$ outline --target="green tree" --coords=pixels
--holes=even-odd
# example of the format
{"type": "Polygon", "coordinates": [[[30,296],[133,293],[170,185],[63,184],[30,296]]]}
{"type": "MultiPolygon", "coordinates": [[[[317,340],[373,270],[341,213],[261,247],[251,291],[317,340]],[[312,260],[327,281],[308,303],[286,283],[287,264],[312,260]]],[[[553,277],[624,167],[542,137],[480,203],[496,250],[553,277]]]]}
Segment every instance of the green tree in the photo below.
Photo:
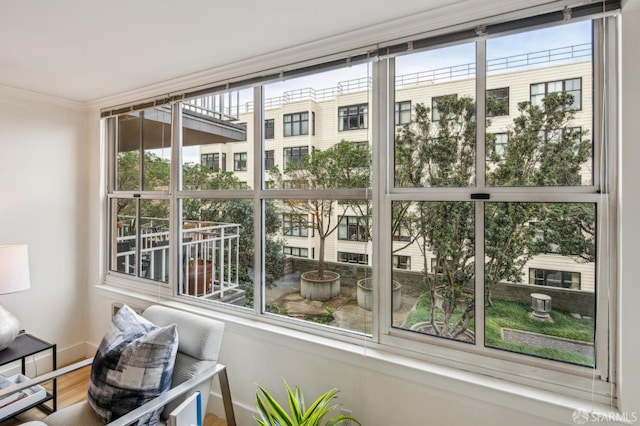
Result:
{"type": "MultiPolygon", "coordinates": [[[[473,298],[467,298],[461,313],[459,300],[473,281],[475,266],[475,207],[471,202],[393,202],[394,224],[399,218],[411,224],[412,240],[416,242],[424,258],[425,282],[431,298],[431,323],[435,334],[455,338],[468,328],[475,314],[473,298]],[[436,321],[436,297],[438,293],[444,297],[442,321],[436,321]],[[427,265],[429,256],[436,257],[433,265],[427,265]],[[430,266],[434,272],[427,275],[430,266]]],[[[488,186],[555,186],[580,184],[580,168],[590,157],[591,142],[585,138],[586,131],[570,127],[576,113],[571,108],[573,97],[565,93],[555,93],[544,98],[541,107],[524,101],[518,105],[519,113],[508,132],[508,143],[501,154],[495,151],[495,135],[486,135],[489,162],[486,178],[488,186]]],[[[491,305],[491,292],[496,283],[503,281],[521,282],[523,265],[534,255],[550,251],[587,260],[593,259],[593,206],[564,203],[511,203],[485,202],[485,305],[491,305]]],[[[433,123],[430,108],[418,103],[415,108],[415,120],[399,129],[395,141],[395,173],[396,187],[467,187],[474,184],[475,164],[475,104],[472,98],[450,96],[438,100],[439,120],[433,123]]]]}
{"type": "MultiPolygon", "coordinates": [[[[370,184],[370,153],[367,146],[343,140],[327,149],[312,149],[311,153],[298,161],[286,164],[282,173],[276,166],[270,170],[272,176],[279,187],[284,188],[286,184],[310,190],[358,188],[368,188],[370,184]]],[[[287,199],[281,201],[281,211],[301,218],[302,226],[313,229],[319,240],[318,259],[318,275],[320,279],[324,278],[325,268],[325,246],[326,240],[338,227],[341,221],[350,211],[359,211],[361,217],[366,218],[366,204],[357,200],[351,200],[341,205],[334,200],[322,199],[287,199]]]]}

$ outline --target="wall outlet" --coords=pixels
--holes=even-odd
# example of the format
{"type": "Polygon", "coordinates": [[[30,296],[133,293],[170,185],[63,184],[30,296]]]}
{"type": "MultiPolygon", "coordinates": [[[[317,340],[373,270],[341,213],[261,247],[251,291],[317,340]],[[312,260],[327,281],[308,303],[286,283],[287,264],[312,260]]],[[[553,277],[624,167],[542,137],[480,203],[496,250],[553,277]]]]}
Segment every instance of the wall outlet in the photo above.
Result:
{"type": "MultiPolygon", "coordinates": [[[[352,411],[346,408],[340,408],[340,414],[347,416],[352,416],[352,411]]],[[[343,421],[342,425],[347,426],[353,426],[353,424],[351,420],[348,420],[344,422],[343,421]]]]}

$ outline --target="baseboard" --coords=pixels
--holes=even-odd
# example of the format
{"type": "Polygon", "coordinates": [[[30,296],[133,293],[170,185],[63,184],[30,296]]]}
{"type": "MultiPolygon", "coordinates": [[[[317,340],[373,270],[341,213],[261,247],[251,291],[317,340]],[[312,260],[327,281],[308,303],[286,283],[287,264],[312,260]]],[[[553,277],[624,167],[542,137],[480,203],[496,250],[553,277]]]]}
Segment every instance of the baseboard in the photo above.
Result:
{"type": "MultiPolygon", "coordinates": [[[[253,406],[248,406],[244,404],[234,401],[233,404],[235,418],[238,425],[245,425],[256,424],[255,416],[257,416],[257,412],[253,406]]],[[[220,418],[226,418],[224,407],[221,394],[216,391],[210,392],[207,408],[207,413],[211,413],[220,418]]],[[[232,398],[233,400],[233,390],[231,390],[232,398]]],[[[216,382],[216,378],[214,378],[214,383],[216,382]]]]}

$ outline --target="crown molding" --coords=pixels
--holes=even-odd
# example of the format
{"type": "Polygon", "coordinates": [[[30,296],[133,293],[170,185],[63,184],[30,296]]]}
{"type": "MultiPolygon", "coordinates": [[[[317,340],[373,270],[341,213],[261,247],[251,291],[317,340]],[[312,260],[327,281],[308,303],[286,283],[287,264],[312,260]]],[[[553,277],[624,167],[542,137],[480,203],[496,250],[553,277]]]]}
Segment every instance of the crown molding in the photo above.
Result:
{"type": "Polygon", "coordinates": [[[79,111],[87,111],[87,104],[85,103],[68,99],[40,93],[10,86],[0,85],[0,98],[4,99],[21,100],[58,107],[79,111]]]}

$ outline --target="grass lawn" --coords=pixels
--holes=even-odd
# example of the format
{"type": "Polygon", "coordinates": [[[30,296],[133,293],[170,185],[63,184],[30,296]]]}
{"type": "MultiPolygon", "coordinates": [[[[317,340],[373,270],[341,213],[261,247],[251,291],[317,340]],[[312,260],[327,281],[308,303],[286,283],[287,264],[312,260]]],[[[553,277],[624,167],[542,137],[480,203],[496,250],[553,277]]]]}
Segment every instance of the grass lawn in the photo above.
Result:
{"type": "MultiPolygon", "coordinates": [[[[525,344],[510,342],[505,342],[502,338],[502,328],[507,328],[535,333],[582,342],[593,343],[594,339],[594,319],[575,319],[568,312],[557,310],[552,310],[551,315],[553,322],[547,322],[529,318],[530,308],[527,304],[497,300],[493,300],[493,306],[486,309],[485,314],[485,342],[486,346],[563,361],[590,366],[594,363],[593,357],[557,349],[531,347],[525,344]]],[[[403,327],[408,328],[419,322],[430,321],[430,294],[426,292],[421,295],[414,311],[410,313],[403,327]]],[[[458,311],[451,321],[456,321],[462,313],[458,311]]],[[[437,309],[437,320],[442,320],[442,313],[437,309]]],[[[472,320],[469,330],[474,330],[475,324],[472,320]]]]}

